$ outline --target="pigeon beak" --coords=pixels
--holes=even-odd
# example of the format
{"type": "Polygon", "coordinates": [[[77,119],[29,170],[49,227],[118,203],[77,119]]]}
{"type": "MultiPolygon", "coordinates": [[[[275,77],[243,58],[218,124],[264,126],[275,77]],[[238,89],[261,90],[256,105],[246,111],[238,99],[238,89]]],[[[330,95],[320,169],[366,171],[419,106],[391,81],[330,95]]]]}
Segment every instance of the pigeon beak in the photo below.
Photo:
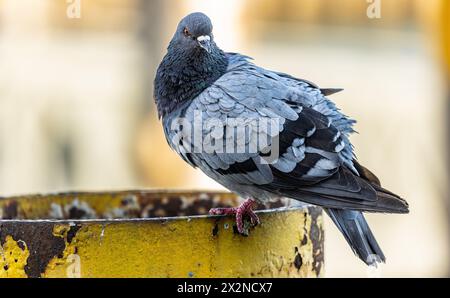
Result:
{"type": "Polygon", "coordinates": [[[209,53],[211,49],[210,40],[210,36],[206,35],[202,35],[197,37],[197,41],[200,47],[207,51],[209,53]]]}

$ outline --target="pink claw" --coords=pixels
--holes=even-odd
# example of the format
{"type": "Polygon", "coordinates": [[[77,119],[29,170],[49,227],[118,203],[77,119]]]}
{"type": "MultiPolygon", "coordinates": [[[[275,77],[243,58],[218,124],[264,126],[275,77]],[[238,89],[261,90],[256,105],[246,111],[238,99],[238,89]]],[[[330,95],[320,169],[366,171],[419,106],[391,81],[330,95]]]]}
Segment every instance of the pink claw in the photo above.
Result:
{"type": "Polygon", "coordinates": [[[250,221],[253,226],[260,224],[260,220],[253,210],[253,205],[257,202],[253,199],[247,199],[237,207],[225,208],[214,208],[210,209],[209,214],[214,215],[236,215],[236,220],[237,228],[239,233],[244,234],[244,226],[243,219],[244,215],[248,215],[250,217],[250,221]]]}

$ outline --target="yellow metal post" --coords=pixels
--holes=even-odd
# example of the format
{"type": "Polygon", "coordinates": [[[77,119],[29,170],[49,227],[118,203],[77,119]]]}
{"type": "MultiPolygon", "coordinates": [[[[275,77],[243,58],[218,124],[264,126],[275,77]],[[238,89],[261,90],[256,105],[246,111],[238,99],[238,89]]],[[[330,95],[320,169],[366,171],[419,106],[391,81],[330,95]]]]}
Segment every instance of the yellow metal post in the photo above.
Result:
{"type": "MultiPolygon", "coordinates": [[[[25,196],[0,199],[0,256],[0,277],[315,277],[323,274],[323,230],[321,209],[317,207],[272,209],[257,211],[263,224],[251,229],[248,238],[238,234],[234,225],[234,218],[204,215],[210,207],[237,205],[237,197],[228,193],[192,192],[131,191],[111,193],[72,193],[43,196],[25,196]]],[[[269,207],[280,206],[278,202],[269,207]]]]}

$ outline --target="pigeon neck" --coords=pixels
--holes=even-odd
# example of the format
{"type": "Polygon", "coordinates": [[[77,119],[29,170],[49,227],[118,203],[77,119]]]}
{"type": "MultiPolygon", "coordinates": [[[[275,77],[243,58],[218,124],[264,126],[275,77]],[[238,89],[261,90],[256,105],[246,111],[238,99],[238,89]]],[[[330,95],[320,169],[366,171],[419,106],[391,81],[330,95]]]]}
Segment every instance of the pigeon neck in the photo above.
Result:
{"type": "Polygon", "coordinates": [[[216,46],[214,44],[210,53],[200,49],[193,53],[187,53],[169,48],[167,53],[158,69],[155,81],[155,98],[158,109],[159,117],[163,117],[175,110],[183,103],[187,101],[191,101],[203,91],[210,86],[227,71],[228,60],[225,53],[216,46]]]}

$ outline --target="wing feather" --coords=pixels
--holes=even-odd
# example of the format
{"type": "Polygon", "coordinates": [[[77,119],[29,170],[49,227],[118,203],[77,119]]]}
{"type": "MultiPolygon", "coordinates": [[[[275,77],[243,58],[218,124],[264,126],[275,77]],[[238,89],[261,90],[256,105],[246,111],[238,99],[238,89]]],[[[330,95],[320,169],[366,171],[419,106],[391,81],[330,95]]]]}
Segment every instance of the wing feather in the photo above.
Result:
{"type": "Polygon", "coordinates": [[[348,208],[379,212],[397,212],[404,211],[404,204],[398,196],[386,191],[376,184],[376,177],[367,170],[359,178],[359,171],[366,169],[354,161],[353,148],[348,138],[355,121],[345,116],[324,96],[340,91],[340,89],[320,89],[313,83],[295,78],[285,74],[272,72],[255,66],[245,57],[230,53],[230,61],[227,73],[220,78],[190,103],[180,114],[187,118],[189,123],[194,123],[194,113],[199,111],[204,122],[214,118],[221,119],[224,126],[218,130],[201,127],[201,136],[214,147],[210,151],[189,152],[187,144],[194,143],[193,133],[184,134],[182,141],[177,141],[169,131],[168,143],[192,165],[199,167],[210,176],[230,189],[245,195],[247,193],[255,195],[260,191],[292,198],[330,208],[348,208]],[[247,126],[251,121],[278,120],[269,128],[260,129],[253,125],[247,126]],[[279,153],[277,159],[271,163],[261,162],[277,149],[279,153]],[[244,119],[235,128],[228,120],[244,119]],[[267,140],[266,148],[255,146],[261,140],[267,140]],[[244,137],[237,131],[243,127],[246,133],[244,137]],[[230,143],[232,148],[241,150],[230,152],[230,143]],[[216,142],[218,137],[223,142],[216,142]]]}

